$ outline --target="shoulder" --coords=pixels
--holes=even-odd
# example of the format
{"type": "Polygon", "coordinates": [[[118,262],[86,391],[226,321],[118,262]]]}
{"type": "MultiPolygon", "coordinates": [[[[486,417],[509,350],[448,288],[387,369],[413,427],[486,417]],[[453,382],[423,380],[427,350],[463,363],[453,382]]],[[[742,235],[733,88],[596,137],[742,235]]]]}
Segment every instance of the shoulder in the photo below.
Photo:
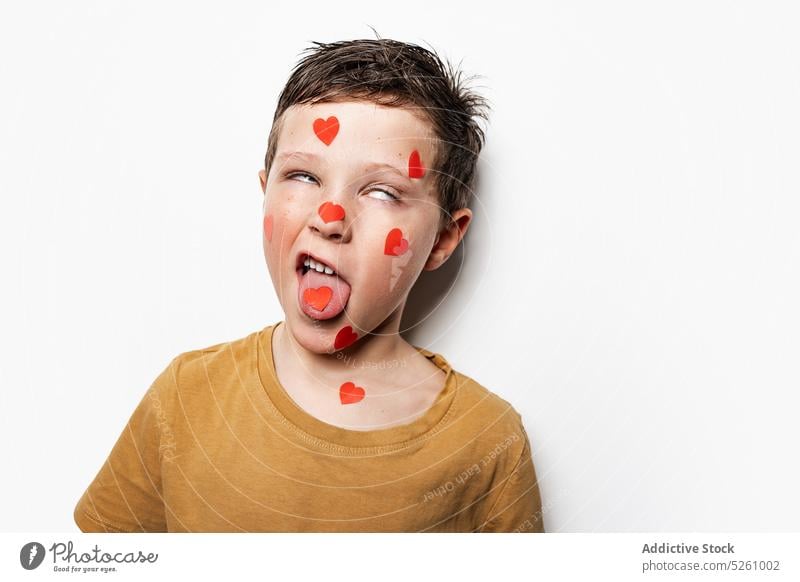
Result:
{"type": "Polygon", "coordinates": [[[235,379],[251,365],[256,357],[258,331],[230,341],[220,342],[203,347],[185,351],[175,355],[155,380],[151,389],[168,403],[180,398],[203,392],[210,385],[220,383],[223,379],[228,380],[235,379]]]}
{"type": "Polygon", "coordinates": [[[454,375],[460,394],[461,406],[473,407],[480,411],[482,415],[496,418],[498,423],[505,427],[514,427],[522,423],[521,415],[511,403],[496,392],[488,388],[471,377],[461,372],[454,370],[454,375]]]}
{"type": "Polygon", "coordinates": [[[468,431],[476,447],[485,452],[491,461],[500,461],[504,470],[510,470],[531,449],[521,414],[508,400],[464,373],[453,371],[458,388],[457,407],[454,424],[462,424],[461,431],[468,431]]]}
{"type": "MultiPolygon", "coordinates": [[[[171,363],[178,380],[195,379],[199,376],[205,377],[209,373],[233,369],[239,365],[247,363],[255,357],[257,346],[257,337],[261,330],[236,339],[230,340],[183,352],[174,357],[171,363]]],[[[264,330],[269,330],[270,326],[264,330]]]]}

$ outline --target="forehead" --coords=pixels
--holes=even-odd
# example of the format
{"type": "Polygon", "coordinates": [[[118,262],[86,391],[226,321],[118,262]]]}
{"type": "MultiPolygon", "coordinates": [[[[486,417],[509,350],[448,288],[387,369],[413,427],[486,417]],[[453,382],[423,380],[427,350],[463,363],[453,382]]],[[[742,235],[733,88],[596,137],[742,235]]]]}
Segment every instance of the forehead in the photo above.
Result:
{"type": "Polygon", "coordinates": [[[366,101],[341,101],[308,105],[296,105],[287,109],[283,117],[282,127],[278,141],[278,153],[292,151],[305,151],[328,158],[350,158],[354,156],[361,160],[391,163],[406,159],[416,149],[424,162],[431,163],[435,150],[435,135],[430,123],[423,119],[411,109],[400,107],[389,107],[366,101]],[[313,123],[318,120],[328,121],[330,117],[335,117],[339,124],[339,128],[332,142],[327,145],[316,136],[313,123]]]}

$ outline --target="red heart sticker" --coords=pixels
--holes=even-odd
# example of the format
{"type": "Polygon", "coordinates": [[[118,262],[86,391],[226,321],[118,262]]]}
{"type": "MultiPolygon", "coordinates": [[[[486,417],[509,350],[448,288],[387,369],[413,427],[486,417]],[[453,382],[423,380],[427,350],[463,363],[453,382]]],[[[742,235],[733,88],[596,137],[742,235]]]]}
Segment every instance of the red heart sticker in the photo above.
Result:
{"type": "Polygon", "coordinates": [[[332,298],[332,289],[327,286],[322,286],[318,288],[307,288],[303,294],[303,301],[318,311],[323,311],[332,298]]]}
{"type": "Polygon", "coordinates": [[[315,133],[320,140],[327,145],[330,145],[338,133],[339,129],[339,121],[335,116],[331,116],[326,119],[318,118],[313,122],[313,128],[315,133]]]}
{"type": "Polygon", "coordinates": [[[334,343],[334,348],[337,350],[345,348],[355,342],[358,337],[356,333],[353,331],[351,326],[345,326],[338,332],[335,338],[334,343]]]}
{"type": "Polygon", "coordinates": [[[420,158],[419,152],[415,150],[410,154],[409,161],[409,165],[408,172],[410,178],[422,178],[425,173],[425,169],[420,158]]]}
{"type": "Polygon", "coordinates": [[[345,216],[345,211],[343,207],[337,204],[327,201],[322,204],[318,209],[318,213],[325,223],[329,223],[334,221],[343,220],[345,216]]]}
{"type": "Polygon", "coordinates": [[[357,386],[352,382],[345,382],[340,387],[339,396],[340,394],[340,400],[343,405],[347,404],[356,403],[360,401],[364,398],[365,394],[364,388],[357,386]]]}
{"type": "Polygon", "coordinates": [[[385,241],[384,254],[392,256],[399,256],[405,253],[408,249],[409,244],[407,239],[403,238],[401,229],[395,228],[388,233],[385,241]]]}
{"type": "Polygon", "coordinates": [[[263,223],[264,231],[267,241],[271,241],[272,237],[273,227],[273,216],[270,214],[265,217],[263,223]]]}

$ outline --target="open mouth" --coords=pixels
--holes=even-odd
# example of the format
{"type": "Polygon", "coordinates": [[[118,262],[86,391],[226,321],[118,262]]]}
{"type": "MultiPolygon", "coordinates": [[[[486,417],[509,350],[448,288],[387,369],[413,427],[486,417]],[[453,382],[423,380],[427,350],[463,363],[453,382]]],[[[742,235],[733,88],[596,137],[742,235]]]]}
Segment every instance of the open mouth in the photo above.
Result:
{"type": "Polygon", "coordinates": [[[297,255],[296,268],[298,279],[298,305],[301,311],[310,318],[317,320],[327,320],[338,316],[344,311],[350,296],[351,288],[348,282],[334,268],[333,263],[304,251],[297,255]]]}
{"type": "Polygon", "coordinates": [[[310,255],[306,255],[303,261],[302,270],[303,275],[310,270],[314,270],[319,273],[323,273],[329,275],[336,275],[336,272],[331,267],[324,263],[311,257],[310,255]]]}

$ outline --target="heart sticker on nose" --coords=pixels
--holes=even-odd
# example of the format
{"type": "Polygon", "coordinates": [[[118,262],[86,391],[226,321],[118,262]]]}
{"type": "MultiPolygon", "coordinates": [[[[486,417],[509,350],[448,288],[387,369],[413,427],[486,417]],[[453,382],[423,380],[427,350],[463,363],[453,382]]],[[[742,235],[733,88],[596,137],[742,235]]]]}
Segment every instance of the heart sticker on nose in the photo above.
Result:
{"type": "Polygon", "coordinates": [[[339,390],[340,400],[343,405],[347,404],[356,403],[360,401],[364,398],[365,394],[364,388],[357,386],[352,382],[346,382],[341,385],[339,390]]]}
{"type": "Polygon", "coordinates": [[[425,173],[425,169],[420,158],[419,152],[417,150],[413,150],[409,158],[409,164],[408,173],[410,178],[422,178],[425,173]]]}
{"type": "Polygon", "coordinates": [[[318,118],[313,122],[313,128],[315,133],[320,140],[327,145],[330,145],[338,133],[339,129],[339,121],[335,116],[331,116],[326,119],[318,118]]]}
{"type": "Polygon", "coordinates": [[[393,228],[387,235],[385,243],[384,252],[385,255],[395,256],[399,256],[405,253],[408,249],[409,244],[407,239],[403,238],[401,229],[397,228],[393,228]]]}
{"type": "Polygon", "coordinates": [[[335,338],[334,343],[334,348],[337,350],[345,348],[355,342],[357,338],[357,334],[353,331],[351,326],[345,326],[338,332],[335,338]]]}
{"type": "Polygon", "coordinates": [[[303,301],[318,311],[323,311],[332,298],[332,289],[327,286],[322,286],[318,288],[307,288],[303,294],[303,301]]]}
{"type": "Polygon", "coordinates": [[[273,216],[270,214],[265,217],[263,223],[264,232],[266,237],[267,241],[271,241],[272,237],[273,227],[273,216]]]}
{"type": "Polygon", "coordinates": [[[329,223],[334,221],[343,220],[345,216],[345,211],[343,207],[337,204],[326,201],[318,209],[318,213],[325,223],[329,223]]]}

